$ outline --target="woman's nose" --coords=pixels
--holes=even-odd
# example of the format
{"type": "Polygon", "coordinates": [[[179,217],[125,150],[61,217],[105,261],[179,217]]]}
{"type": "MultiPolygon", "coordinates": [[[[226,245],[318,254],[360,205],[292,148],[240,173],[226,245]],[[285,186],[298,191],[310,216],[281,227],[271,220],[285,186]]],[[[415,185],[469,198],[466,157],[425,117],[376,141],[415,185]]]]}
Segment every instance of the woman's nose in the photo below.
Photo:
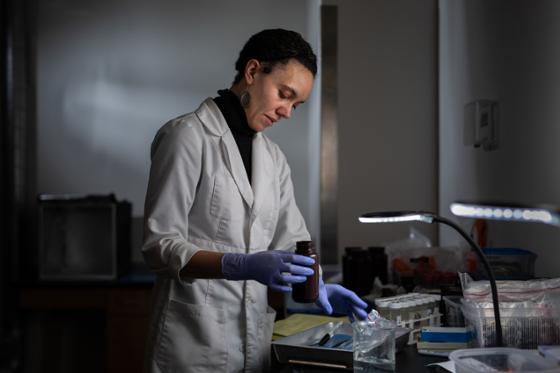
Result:
{"type": "Polygon", "coordinates": [[[277,110],[277,114],[282,117],[288,119],[291,117],[292,110],[290,105],[281,105],[277,110]]]}

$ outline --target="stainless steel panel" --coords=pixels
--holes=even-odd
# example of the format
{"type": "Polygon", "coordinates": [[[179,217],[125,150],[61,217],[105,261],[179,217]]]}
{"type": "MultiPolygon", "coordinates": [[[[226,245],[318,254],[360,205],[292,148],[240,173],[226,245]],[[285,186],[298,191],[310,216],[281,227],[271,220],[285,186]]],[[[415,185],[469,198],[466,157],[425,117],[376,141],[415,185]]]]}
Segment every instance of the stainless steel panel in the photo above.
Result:
{"type": "Polygon", "coordinates": [[[319,341],[326,333],[331,334],[335,331],[340,334],[345,334],[352,335],[352,330],[350,324],[339,322],[330,322],[272,342],[272,347],[278,361],[283,364],[312,365],[323,364],[324,367],[344,369],[351,369],[353,356],[352,351],[314,346],[312,345],[319,341]]]}
{"type": "MultiPolygon", "coordinates": [[[[278,362],[282,364],[304,365],[334,369],[348,370],[352,370],[353,358],[353,351],[349,350],[333,348],[327,348],[314,345],[326,334],[344,334],[352,336],[353,332],[351,325],[347,322],[329,322],[304,331],[272,342],[272,349],[278,362]]],[[[401,327],[397,327],[396,334],[396,352],[401,351],[406,345],[411,329],[401,327]]]]}

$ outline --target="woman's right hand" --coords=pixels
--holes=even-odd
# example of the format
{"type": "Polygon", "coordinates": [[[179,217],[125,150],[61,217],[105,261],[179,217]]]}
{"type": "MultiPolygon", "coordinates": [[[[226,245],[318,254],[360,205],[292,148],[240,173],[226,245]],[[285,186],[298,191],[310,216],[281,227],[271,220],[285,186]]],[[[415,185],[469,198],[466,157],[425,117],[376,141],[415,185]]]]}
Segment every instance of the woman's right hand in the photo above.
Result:
{"type": "Polygon", "coordinates": [[[275,290],[283,292],[289,292],[292,290],[289,284],[304,282],[308,276],[313,275],[314,271],[309,266],[314,265],[314,259],[304,256],[280,250],[271,250],[251,254],[233,253],[225,253],[222,258],[222,272],[225,278],[229,280],[255,280],[275,290]]]}

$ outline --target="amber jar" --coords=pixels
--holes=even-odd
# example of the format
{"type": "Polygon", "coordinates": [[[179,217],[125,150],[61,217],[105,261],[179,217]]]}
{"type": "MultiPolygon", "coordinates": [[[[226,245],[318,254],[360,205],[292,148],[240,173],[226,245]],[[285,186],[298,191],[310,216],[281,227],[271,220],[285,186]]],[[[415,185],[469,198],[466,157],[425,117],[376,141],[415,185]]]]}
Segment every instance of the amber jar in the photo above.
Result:
{"type": "Polygon", "coordinates": [[[314,246],[313,241],[298,241],[296,245],[296,249],[295,253],[301,255],[313,258],[315,262],[311,267],[314,271],[313,275],[307,277],[306,281],[302,283],[292,284],[292,296],[294,301],[300,303],[313,303],[317,300],[319,293],[319,258],[314,246]]]}

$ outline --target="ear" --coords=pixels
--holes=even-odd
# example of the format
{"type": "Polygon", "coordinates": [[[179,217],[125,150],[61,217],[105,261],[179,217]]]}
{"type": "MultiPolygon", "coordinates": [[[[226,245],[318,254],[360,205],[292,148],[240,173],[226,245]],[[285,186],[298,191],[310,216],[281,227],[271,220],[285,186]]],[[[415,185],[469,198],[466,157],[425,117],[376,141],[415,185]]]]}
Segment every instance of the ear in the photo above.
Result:
{"type": "Polygon", "coordinates": [[[248,85],[251,85],[254,81],[256,73],[258,72],[261,66],[260,62],[258,60],[254,59],[250,59],[247,63],[245,69],[244,76],[246,81],[248,85]]]}

